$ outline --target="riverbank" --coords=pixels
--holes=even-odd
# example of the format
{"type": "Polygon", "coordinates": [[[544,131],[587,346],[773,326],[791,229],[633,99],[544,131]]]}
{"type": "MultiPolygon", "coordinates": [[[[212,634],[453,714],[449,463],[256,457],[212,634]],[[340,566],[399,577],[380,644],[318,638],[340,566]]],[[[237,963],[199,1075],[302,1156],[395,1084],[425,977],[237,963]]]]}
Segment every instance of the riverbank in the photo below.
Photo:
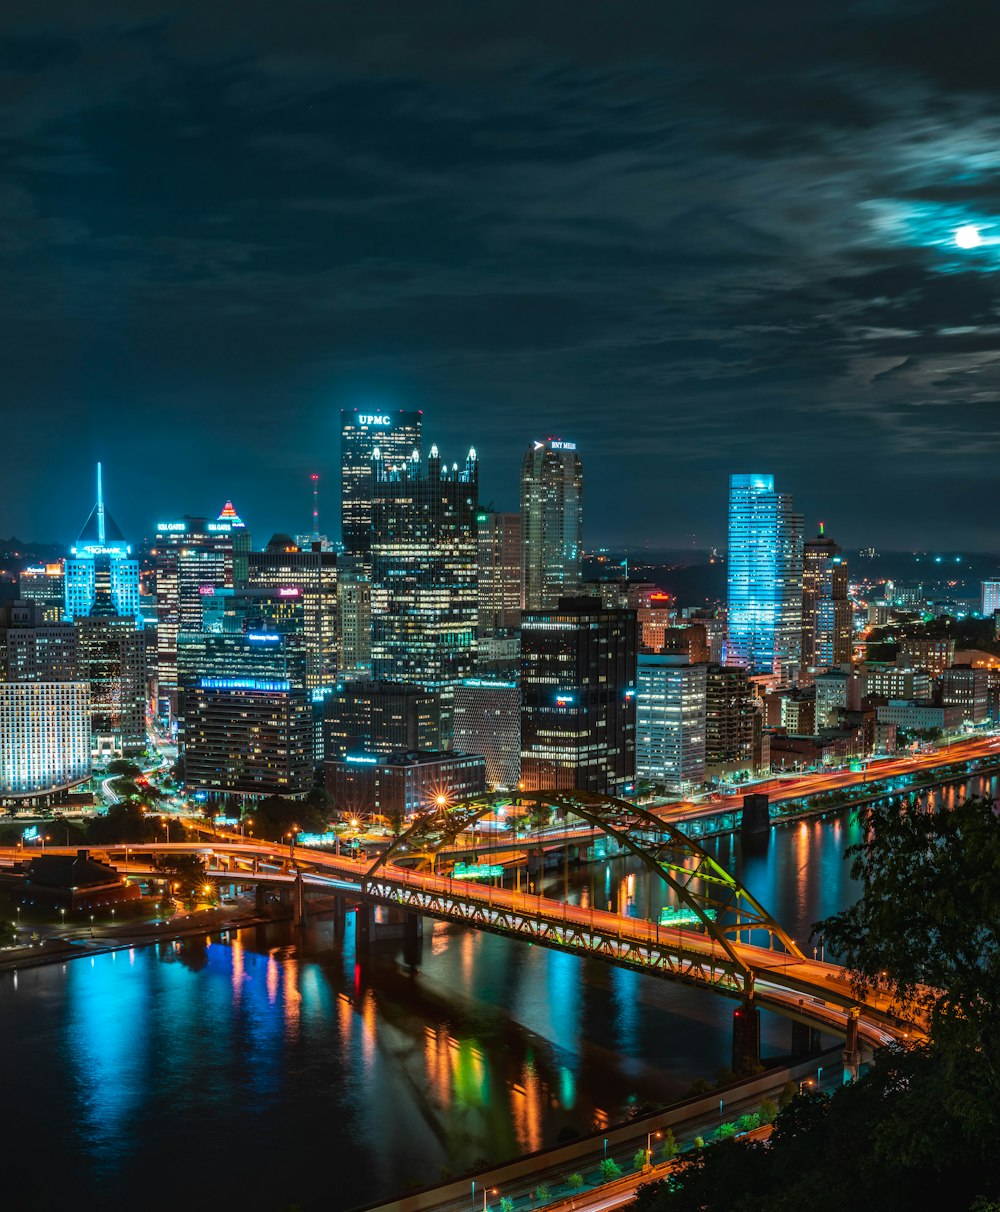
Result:
{"type": "Polygon", "coordinates": [[[70,930],[53,927],[58,932],[36,943],[0,950],[0,972],[13,971],[65,962],[69,960],[178,940],[200,934],[242,929],[285,919],[289,913],[260,913],[253,911],[216,908],[175,915],[168,919],[94,927],[93,931],[82,927],[70,930]]]}
{"type": "Polygon", "coordinates": [[[689,1098],[660,1111],[571,1142],[512,1159],[506,1163],[355,1210],[359,1212],[465,1212],[478,1191],[489,1196],[489,1206],[496,1208],[502,1196],[506,1212],[526,1212],[559,1207],[572,1200],[577,1208],[586,1207],[589,1198],[617,1193],[626,1198],[639,1182],[667,1175],[672,1160],[661,1155],[662,1144],[668,1131],[672,1133],[680,1156],[684,1151],[737,1132],[741,1119],[750,1131],[758,1126],[751,1123],[766,1098],[776,1103],[789,1082],[832,1091],[842,1080],[841,1048],[720,1087],[705,1095],[689,1098]],[[646,1150],[653,1164],[639,1174],[634,1171],[638,1153],[646,1150]],[[600,1171],[605,1160],[613,1161],[619,1173],[609,1182],[600,1171]]]}

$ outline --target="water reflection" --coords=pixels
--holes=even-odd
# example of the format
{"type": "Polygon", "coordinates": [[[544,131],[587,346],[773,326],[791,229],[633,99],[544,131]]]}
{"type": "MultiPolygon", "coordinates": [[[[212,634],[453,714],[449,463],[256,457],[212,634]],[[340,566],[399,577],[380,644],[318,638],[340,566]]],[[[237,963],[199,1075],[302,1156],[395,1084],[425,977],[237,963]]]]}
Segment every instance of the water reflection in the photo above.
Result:
{"type": "MultiPolygon", "coordinates": [[[[24,1212],[69,1203],[82,1208],[115,1207],[136,1190],[150,1212],[192,1203],[189,1167],[164,1164],[172,1156],[224,1158],[227,1199],[248,1208],[277,1209],[297,1201],[306,1211],[352,1207],[472,1164],[553,1143],[564,1130],[584,1131],[615,1121],[634,1103],[667,1103],[729,1061],[731,1003],[705,993],[543,948],[428,921],[419,968],[406,966],[399,944],[379,944],[362,964],[355,955],[352,923],[340,941],[329,922],[319,918],[303,933],[281,925],[0,976],[0,1038],[19,1042],[5,1051],[4,1090],[12,1107],[9,1147],[28,1157],[41,1141],[59,1141],[60,1163],[45,1175],[44,1193],[30,1170],[13,1176],[4,1201],[24,1212]]],[[[710,842],[712,857],[738,873],[764,905],[803,942],[813,922],[851,903],[857,893],[841,854],[862,832],[846,813],[836,820],[773,828],[767,848],[747,849],[733,836],[710,842]]],[[[664,888],[629,859],[569,871],[570,893],[583,903],[631,905],[635,912],[655,917],[664,902],[664,888]]],[[[761,1027],[764,1051],[777,1056],[789,1048],[788,1024],[765,1014],[761,1027]]],[[[562,868],[550,876],[560,892],[568,876],[562,868]]]]}

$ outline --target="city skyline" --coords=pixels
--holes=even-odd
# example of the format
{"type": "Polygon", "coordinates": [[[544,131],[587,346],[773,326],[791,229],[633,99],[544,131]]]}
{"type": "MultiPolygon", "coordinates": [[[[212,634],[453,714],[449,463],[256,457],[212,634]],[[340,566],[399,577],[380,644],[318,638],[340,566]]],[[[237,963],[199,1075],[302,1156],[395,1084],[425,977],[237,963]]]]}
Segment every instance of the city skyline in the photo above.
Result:
{"type": "Polygon", "coordinates": [[[216,496],[254,504],[256,531],[310,529],[310,473],[321,475],[321,520],[334,519],[340,409],[423,409],[444,450],[475,444],[482,460],[482,500],[512,510],[522,450],[552,433],[576,441],[588,467],[589,545],[718,545],[725,531],[724,476],[743,467],[768,465],[808,519],[826,518],[846,547],[955,547],[989,550],[998,381],[995,348],[995,77],[978,8],[894,3],[864,9],[726,5],[715,15],[632,4],[578,21],[575,6],[498,3],[476,21],[447,0],[427,14],[399,4],[380,16],[343,8],[348,37],[322,35],[341,26],[337,7],[319,17],[145,1],[97,0],[88,6],[11,6],[0,33],[11,99],[2,191],[3,352],[12,461],[0,534],[63,542],[93,462],[113,467],[117,516],[125,533],[138,533],[150,515],[213,510],[216,496]]]}

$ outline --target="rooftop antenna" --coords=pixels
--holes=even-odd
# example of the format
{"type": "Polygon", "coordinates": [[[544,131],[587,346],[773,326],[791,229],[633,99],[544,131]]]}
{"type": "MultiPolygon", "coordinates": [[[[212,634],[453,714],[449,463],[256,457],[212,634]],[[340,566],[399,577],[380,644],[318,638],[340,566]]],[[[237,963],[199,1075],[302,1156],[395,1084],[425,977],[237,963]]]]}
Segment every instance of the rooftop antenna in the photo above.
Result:
{"type": "Polygon", "coordinates": [[[313,524],[312,529],[312,536],[314,541],[319,541],[319,514],[318,489],[319,477],[317,473],[312,473],[311,477],[313,501],[312,520],[313,524]]]}
{"type": "Polygon", "coordinates": [[[105,514],[103,498],[102,477],[102,465],[99,461],[97,464],[97,510],[98,532],[98,539],[101,546],[105,545],[106,534],[105,523],[105,514]]]}
{"type": "Polygon", "coordinates": [[[824,537],[824,522],[820,520],[819,525],[819,531],[820,537],[824,537]]]}

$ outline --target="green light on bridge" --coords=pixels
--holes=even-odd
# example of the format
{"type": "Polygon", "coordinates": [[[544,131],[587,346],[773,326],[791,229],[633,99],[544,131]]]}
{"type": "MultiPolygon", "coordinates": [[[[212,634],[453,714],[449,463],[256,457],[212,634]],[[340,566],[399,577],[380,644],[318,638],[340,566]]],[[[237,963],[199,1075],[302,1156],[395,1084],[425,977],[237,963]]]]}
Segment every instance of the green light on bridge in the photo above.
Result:
{"type": "MultiPolygon", "coordinates": [[[[666,906],[661,909],[659,922],[659,926],[700,926],[704,925],[702,918],[692,910],[687,908],[677,908],[673,906],[666,906]]],[[[716,909],[704,909],[704,916],[713,922],[716,917],[716,909]]]]}
{"type": "Polygon", "coordinates": [[[503,876],[505,868],[501,865],[481,864],[470,865],[460,861],[455,866],[452,874],[455,879],[464,879],[469,880],[499,878],[503,876]]]}

